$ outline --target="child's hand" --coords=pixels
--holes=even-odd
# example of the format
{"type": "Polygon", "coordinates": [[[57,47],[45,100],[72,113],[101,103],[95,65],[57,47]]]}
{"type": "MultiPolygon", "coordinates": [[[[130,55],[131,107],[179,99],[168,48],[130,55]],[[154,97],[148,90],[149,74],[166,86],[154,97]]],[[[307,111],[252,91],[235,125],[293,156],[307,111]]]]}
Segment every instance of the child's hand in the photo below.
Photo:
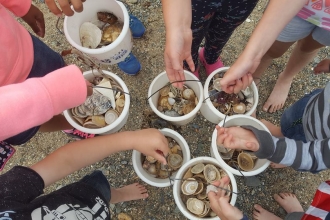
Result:
{"type": "Polygon", "coordinates": [[[246,129],[240,127],[236,127],[224,128],[217,125],[216,127],[217,131],[217,145],[224,145],[224,147],[232,149],[238,149],[256,151],[259,149],[259,145],[258,141],[255,136],[252,132],[246,129]]]}
{"type": "Polygon", "coordinates": [[[330,59],[327,59],[323,60],[319,63],[318,63],[314,69],[314,72],[315,74],[328,73],[330,72],[330,59]]]}
{"type": "Polygon", "coordinates": [[[87,96],[91,96],[93,94],[93,90],[92,85],[88,80],[85,80],[87,88],[87,96]]]}
{"type": "Polygon", "coordinates": [[[45,25],[44,18],[43,14],[38,8],[31,4],[31,6],[27,14],[22,17],[21,17],[32,29],[38,36],[43,37],[44,37],[45,33],[45,25]]]}
{"type": "Polygon", "coordinates": [[[134,143],[133,148],[138,151],[148,156],[151,156],[159,161],[164,164],[167,164],[166,160],[164,156],[168,156],[167,155],[169,151],[168,142],[164,135],[159,131],[159,130],[151,128],[153,129],[146,129],[135,131],[134,132],[134,137],[132,137],[133,143],[134,143]]]}
{"type": "Polygon", "coordinates": [[[68,16],[72,16],[74,13],[74,12],[71,8],[71,4],[72,4],[75,11],[78,12],[82,12],[83,10],[83,3],[81,3],[86,1],[84,0],[57,0],[57,1],[60,6],[61,7],[62,11],[56,6],[55,0],[45,0],[45,2],[47,5],[51,12],[57,16],[61,16],[63,11],[64,14],[68,16]]]}
{"type": "MultiPolygon", "coordinates": [[[[208,197],[210,201],[210,205],[212,210],[214,211],[221,220],[239,220],[243,218],[243,214],[240,210],[233,206],[229,203],[229,196],[225,196],[226,192],[225,190],[220,190],[222,189],[218,188],[218,192],[212,192],[212,191],[208,193],[208,197]]],[[[213,182],[212,184],[219,187],[226,188],[227,188],[228,185],[230,181],[228,176],[224,176],[220,181],[213,182]]]]}

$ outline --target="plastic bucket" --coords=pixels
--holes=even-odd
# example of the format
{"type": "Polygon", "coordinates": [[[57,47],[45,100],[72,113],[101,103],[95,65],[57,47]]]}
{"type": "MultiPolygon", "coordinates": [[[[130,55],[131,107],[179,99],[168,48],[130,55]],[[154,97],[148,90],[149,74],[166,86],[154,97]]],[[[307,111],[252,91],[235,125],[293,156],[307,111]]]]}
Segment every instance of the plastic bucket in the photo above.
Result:
{"type": "Polygon", "coordinates": [[[198,103],[194,109],[189,113],[185,115],[177,117],[171,117],[164,114],[157,109],[157,105],[159,96],[159,92],[155,93],[157,91],[166,85],[169,81],[165,71],[159,74],[152,82],[149,88],[148,93],[148,97],[149,97],[148,101],[151,108],[157,115],[163,119],[172,123],[172,124],[180,126],[185,125],[192,121],[194,119],[202,105],[203,99],[203,92],[202,84],[200,83],[198,78],[190,72],[185,70],[184,73],[186,81],[187,80],[197,80],[195,81],[188,81],[183,83],[189,87],[189,88],[193,90],[198,98],[198,103]]]}
{"type": "MultiPolygon", "coordinates": [[[[141,153],[135,150],[133,150],[132,157],[132,161],[134,169],[138,176],[145,182],[150,185],[157,187],[167,187],[171,185],[169,178],[164,179],[156,178],[151,175],[146,171],[144,170],[142,166],[141,153]]],[[[180,146],[182,150],[183,157],[183,161],[182,166],[190,160],[190,150],[188,145],[184,138],[177,132],[173,130],[165,128],[160,130],[160,131],[163,135],[174,139],[180,146]]],[[[173,179],[176,174],[176,172],[171,175],[173,179]]]]}
{"type": "MultiPolygon", "coordinates": [[[[224,73],[230,68],[228,67],[222,67],[212,72],[205,81],[203,93],[205,98],[206,99],[204,103],[202,105],[200,110],[203,116],[209,121],[215,124],[217,124],[222,120],[224,119],[225,115],[216,109],[209,98],[207,100],[206,98],[209,97],[209,92],[208,90],[210,82],[214,75],[218,73],[224,73]]],[[[253,81],[249,88],[253,91],[254,101],[252,108],[247,112],[243,115],[250,115],[256,110],[258,102],[259,97],[258,92],[258,90],[254,82],[253,81]]]]}
{"type": "MultiPolygon", "coordinates": [[[[130,100],[130,96],[127,94],[125,94],[125,102],[123,110],[119,117],[111,124],[101,128],[86,128],[77,123],[73,118],[71,112],[71,110],[65,110],[63,113],[67,121],[75,128],[83,132],[102,135],[114,133],[120,130],[126,123],[128,118],[129,112],[130,100]]],[[[122,88],[124,92],[129,93],[128,89],[126,85],[122,79],[113,73],[105,70],[102,70],[104,74],[108,75],[109,76],[117,82],[122,88]]],[[[95,71],[93,73],[90,69],[90,71],[84,72],[83,74],[85,78],[86,79],[90,81],[91,80],[97,75],[95,71]]]]}
{"type": "Polygon", "coordinates": [[[82,52],[89,57],[98,62],[109,65],[118,63],[124,60],[128,55],[131,51],[133,44],[131,33],[129,26],[129,22],[130,18],[127,10],[123,3],[113,0],[86,0],[83,4],[84,10],[79,13],[74,13],[74,15],[69,17],[65,15],[64,24],[64,32],[67,39],[70,44],[77,49],[82,52]],[[119,36],[115,41],[108,45],[104,47],[96,49],[91,49],[81,46],[80,38],[79,33],[80,26],[85,22],[92,22],[97,21],[97,12],[110,12],[117,16],[119,21],[123,23],[123,28],[119,36]]]}
{"type": "MultiPolygon", "coordinates": [[[[235,178],[232,173],[228,172],[216,159],[209,157],[197,157],[184,164],[179,170],[176,175],[175,179],[182,179],[187,170],[191,167],[199,163],[210,164],[212,164],[225,170],[228,175],[229,176],[232,187],[232,191],[237,193],[237,184],[235,178]]],[[[173,193],[175,201],[176,204],[181,212],[186,218],[196,220],[194,219],[211,220],[217,220],[221,218],[215,217],[208,217],[199,218],[194,215],[187,210],[186,205],[182,200],[180,194],[181,196],[181,185],[182,181],[178,180],[176,180],[173,186],[173,193]]],[[[236,202],[237,196],[237,194],[233,193],[232,192],[231,197],[230,204],[234,206],[236,202]]]]}
{"type": "MultiPolygon", "coordinates": [[[[270,133],[266,126],[263,123],[256,119],[250,116],[242,115],[235,115],[233,116],[229,116],[226,118],[225,127],[248,125],[252,126],[260,130],[262,130],[266,131],[270,133]]],[[[242,176],[242,175],[237,169],[233,168],[230,166],[223,160],[218,151],[216,142],[217,136],[217,130],[215,129],[212,135],[212,138],[211,149],[210,149],[212,157],[219,161],[219,162],[222,166],[223,167],[230,172],[236,175],[242,176]]],[[[265,159],[258,159],[254,167],[251,171],[240,171],[242,172],[244,176],[253,176],[258,174],[262,172],[269,166],[270,162],[269,160],[265,159]]],[[[218,124],[222,127],[223,125],[223,121],[218,124]]]]}

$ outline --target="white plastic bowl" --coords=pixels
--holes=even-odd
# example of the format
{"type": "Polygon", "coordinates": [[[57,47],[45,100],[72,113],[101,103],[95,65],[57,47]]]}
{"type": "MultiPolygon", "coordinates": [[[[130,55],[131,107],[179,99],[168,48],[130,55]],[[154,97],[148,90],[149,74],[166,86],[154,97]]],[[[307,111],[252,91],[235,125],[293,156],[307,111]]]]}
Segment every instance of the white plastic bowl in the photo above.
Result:
{"type": "MultiPolygon", "coordinates": [[[[189,88],[193,90],[198,98],[198,103],[195,108],[191,112],[186,115],[181,116],[177,117],[171,117],[164,114],[157,109],[157,104],[159,96],[159,92],[158,91],[155,95],[154,93],[161,88],[166,85],[169,81],[165,71],[161,73],[151,82],[148,92],[148,97],[150,97],[148,100],[150,106],[153,111],[154,112],[160,117],[165,120],[171,122],[172,124],[180,126],[188,124],[190,122],[194,119],[202,105],[203,99],[203,90],[202,85],[200,82],[194,81],[188,81],[183,83],[189,87],[189,88]]],[[[190,72],[185,70],[184,73],[186,81],[187,80],[199,80],[194,74],[190,72]]]]}
{"type": "Polygon", "coordinates": [[[64,24],[64,33],[69,43],[74,47],[100,63],[110,65],[118,63],[124,60],[128,55],[131,51],[133,44],[131,33],[129,26],[129,22],[130,18],[127,10],[123,3],[113,0],[87,0],[83,4],[84,10],[79,13],[74,13],[74,15],[69,17],[65,15],[64,24]],[[106,12],[110,12],[117,16],[118,20],[124,24],[121,32],[117,39],[112,43],[104,47],[96,49],[92,49],[84,47],[83,48],[80,41],[79,30],[81,25],[85,22],[90,22],[97,21],[97,12],[106,12]]]}
{"type": "MultiPolygon", "coordinates": [[[[232,173],[228,172],[216,159],[209,157],[197,157],[184,164],[179,170],[176,175],[175,179],[182,179],[187,170],[191,167],[199,163],[210,164],[212,164],[225,170],[228,175],[229,176],[232,187],[232,191],[237,193],[237,184],[235,178],[232,173]]],[[[178,180],[176,180],[173,186],[173,193],[175,201],[176,204],[183,215],[189,219],[195,220],[199,219],[204,220],[217,220],[221,218],[215,217],[203,218],[199,218],[194,215],[187,210],[186,206],[183,202],[180,195],[181,193],[181,185],[182,181],[178,180]]],[[[230,204],[234,206],[236,202],[237,196],[237,194],[233,193],[232,192],[231,197],[230,204]]]]}
{"type": "MultiPolygon", "coordinates": [[[[145,182],[150,185],[157,187],[167,187],[171,185],[171,183],[169,179],[168,178],[164,179],[155,178],[143,169],[142,164],[141,157],[141,153],[135,150],[133,150],[132,157],[133,166],[135,171],[139,177],[140,178],[145,182]]],[[[165,128],[160,130],[160,131],[163,135],[174,139],[180,146],[182,150],[183,157],[183,161],[182,166],[190,160],[190,150],[188,145],[184,138],[177,132],[173,130],[166,128],[165,128]]],[[[177,172],[176,172],[172,174],[171,178],[174,178],[177,172]]]]}
{"type": "MultiPolygon", "coordinates": [[[[118,118],[111,124],[101,128],[86,128],[82,126],[75,121],[72,116],[71,110],[65,110],[63,113],[67,121],[75,128],[83,132],[102,135],[114,133],[120,130],[126,123],[128,118],[129,112],[130,100],[130,96],[127,94],[125,94],[125,104],[122,112],[118,118]]],[[[108,75],[118,83],[122,88],[124,92],[129,93],[128,89],[126,85],[122,79],[115,74],[111,72],[105,70],[101,70],[105,73],[104,74],[108,75]]],[[[90,81],[91,80],[97,75],[96,71],[92,72],[91,70],[89,71],[83,73],[83,74],[85,78],[86,79],[90,81]]]]}
{"type": "MultiPolygon", "coordinates": [[[[269,132],[267,128],[263,123],[256,119],[250,116],[242,115],[236,115],[232,116],[228,116],[226,119],[225,123],[225,127],[248,125],[255,127],[255,128],[269,132]]],[[[239,176],[243,176],[242,175],[238,170],[231,167],[223,160],[218,151],[216,142],[217,136],[217,130],[215,129],[212,136],[211,150],[211,154],[225,169],[234,174],[239,176]]],[[[242,172],[244,176],[254,176],[262,172],[269,166],[270,162],[269,160],[265,159],[258,159],[254,167],[251,171],[240,171],[242,172]]],[[[219,124],[222,128],[223,124],[223,121],[222,120],[219,124]]]]}
{"type": "MultiPolygon", "coordinates": [[[[216,109],[213,105],[210,99],[209,98],[205,100],[205,101],[202,105],[200,110],[203,116],[209,121],[215,124],[217,124],[222,120],[224,119],[225,115],[216,109]]],[[[208,90],[212,77],[218,73],[224,73],[230,68],[228,67],[223,67],[213,71],[207,78],[204,85],[203,95],[206,98],[209,97],[209,92],[208,90]]],[[[258,91],[258,90],[254,82],[253,81],[251,85],[250,86],[253,92],[254,97],[254,101],[253,105],[250,110],[245,113],[244,115],[250,115],[256,110],[259,98],[258,91]]]]}

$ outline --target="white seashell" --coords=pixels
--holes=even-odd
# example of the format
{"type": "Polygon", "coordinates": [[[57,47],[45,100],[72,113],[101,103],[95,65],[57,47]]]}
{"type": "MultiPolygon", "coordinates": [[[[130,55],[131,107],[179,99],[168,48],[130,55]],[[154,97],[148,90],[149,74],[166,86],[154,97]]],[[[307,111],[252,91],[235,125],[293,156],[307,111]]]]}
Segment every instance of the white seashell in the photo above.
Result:
{"type": "Polygon", "coordinates": [[[105,115],[105,122],[109,125],[113,123],[118,117],[118,113],[116,111],[111,109],[112,110],[107,111],[105,115]]]}
{"type": "Polygon", "coordinates": [[[205,207],[205,203],[202,201],[198,199],[194,198],[189,198],[187,201],[187,209],[193,213],[199,216],[200,215],[204,212],[205,207]]]}
{"type": "Polygon", "coordinates": [[[175,98],[174,94],[171,92],[169,92],[168,95],[170,98],[175,98]]]}
{"type": "MultiPolygon", "coordinates": [[[[116,105],[115,101],[115,97],[112,89],[99,88],[95,88],[95,90],[106,96],[110,99],[111,105],[115,110],[116,105]]],[[[97,85],[100,86],[108,88],[112,88],[110,81],[110,80],[104,77],[100,83],[97,85]]]]}
{"type": "Polygon", "coordinates": [[[174,105],[175,103],[175,99],[174,99],[170,97],[168,98],[168,102],[170,105],[174,105]]]}
{"type": "Polygon", "coordinates": [[[186,195],[191,195],[195,193],[198,187],[198,182],[193,178],[189,178],[183,182],[181,186],[182,193],[186,195]]]}
{"type": "Polygon", "coordinates": [[[102,31],[94,24],[90,22],[84,22],[80,27],[80,39],[82,46],[87,48],[94,49],[100,44],[102,36],[102,31]]]}
{"type": "Polygon", "coordinates": [[[192,173],[197,174],[203,172],[204,168],[205,165],[203,163],[199,163],[195,165],[194,165],[191,170],[192,173]]]}
{"type": "Polygon", "coordinates": [[[222,78],[218,78],[214,80],[213,83],[213,88],[217,90],[218,91],[222,91],[221,87],[220,82],[222,78]]]}

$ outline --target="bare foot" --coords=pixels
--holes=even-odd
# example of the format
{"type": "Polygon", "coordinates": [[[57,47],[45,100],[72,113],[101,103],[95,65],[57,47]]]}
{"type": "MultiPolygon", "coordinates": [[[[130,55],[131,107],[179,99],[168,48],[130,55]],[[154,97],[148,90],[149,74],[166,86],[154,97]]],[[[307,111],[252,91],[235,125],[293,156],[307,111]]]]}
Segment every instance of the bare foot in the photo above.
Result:
{"type": "Polygon", "coordinates": [[[284,168],[288,166],[284,165],[271,162],[270,165],[272,168],[277,169],[284,168]]]}
{"type": "Polygon", "coordinates": [[[272,135],[279,138],[280,137],[284,137],[284,136],[281,131],[281,128],[264,119],[259,120],[266,126],[272,135]]]}
{"type": "Polygon", "coordinates": [[[260,205],[256,204],[255,203],[254,208],[253,215],[254,219],[259,220],[280,220],[282,219],[272,213],[262,208],[260,205]]]}
{"type": "Polygon", "coordinates": [[[271,113],[273,113],[282,108],[286,100],[291,86],[292,81],[291,77],[290,79],[286,79],[285,75],[283,75],[283,71],[279,76],[273,90],[265,103],[263,107],[263,111],[271,113]]]}
{"type": "Polygon", "coordinates": [[[294,194],[290,193],[280,193],[274,195],[274,198],[280,205],[282,207],[285,209],[287,213],[298,212],[304,212],[304,211],[300,203],[294,194]]]}
{"type": "Polygon", "coordinates": [[[148,197],[147,189],[142,185],[138,183],[134,183],[117,189],[112,189],[111,187],[111,198],[110,203],[113,204],[121,202],[129,201],[133,200],[144,199],[148,197]]]}

